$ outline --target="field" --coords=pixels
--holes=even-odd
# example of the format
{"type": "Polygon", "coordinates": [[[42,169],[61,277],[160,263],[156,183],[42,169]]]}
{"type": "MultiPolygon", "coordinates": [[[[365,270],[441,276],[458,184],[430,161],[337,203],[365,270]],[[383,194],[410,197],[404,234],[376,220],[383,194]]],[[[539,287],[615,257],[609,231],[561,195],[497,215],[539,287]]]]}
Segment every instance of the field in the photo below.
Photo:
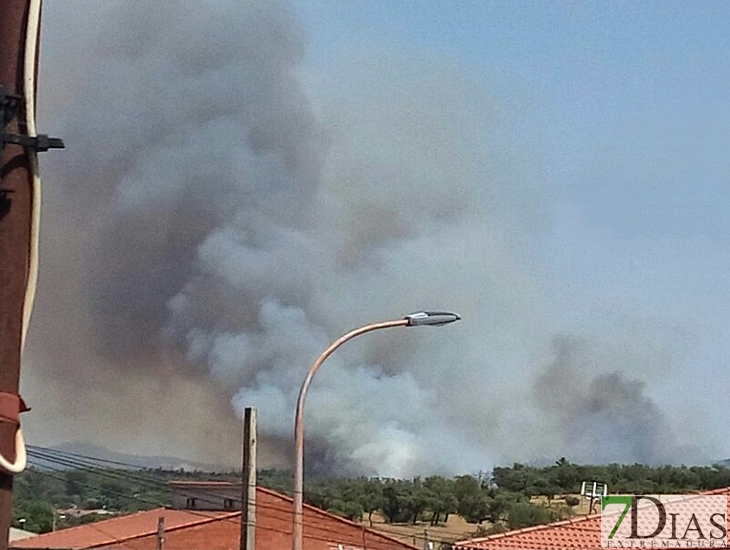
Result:
{"type": "MultiPolygon", "coordinates": [[[[411,524],[387,524],[381,515],[373,514],[373,529],[403,541],[407,541],[421,548],[428,532],[429,540],[437,542],[452,542],[469,538],[475,535],[479,525],[468,523],[456,514],[450,515],[447,523],[432,527],[428,522],[420,522],[415,525],[411,524]]],[[[481,527],[488,527],[489,523],[484,522],[481,527]]]]}
{"type": "MultiPolygon", "coordinates": [[[[388,524],[380,514],[373,514],[373,529],[401,540],[409,542],[421,548],[426,538],[436,543],[445,542],[453,542],[477,536],[480,529],[487,529],[492,525],[488,522],[484,522],[480,525],[469,523],[459,516],[455,514],[450,515],[447,523],[442,523],[436,526],[432,526],[426,521],[415,524],[388,524]]],[[[581,498],[581,503],[573,508],[576,516],[584,515],[588,513],[589,504],[587,499],[581,498]]],[[[532,499],[532,503],[548,505],[545,497],[537,497],[532,499]]],[[[561,498],[556,498],[553,502],[553,506],[565,506],[565,501],[561,498]]],[[[434,544],[434,548],[438,548],[438,544],[434,544]]],[[[367,519],[363,520],[367,524],[367,519]]]]}

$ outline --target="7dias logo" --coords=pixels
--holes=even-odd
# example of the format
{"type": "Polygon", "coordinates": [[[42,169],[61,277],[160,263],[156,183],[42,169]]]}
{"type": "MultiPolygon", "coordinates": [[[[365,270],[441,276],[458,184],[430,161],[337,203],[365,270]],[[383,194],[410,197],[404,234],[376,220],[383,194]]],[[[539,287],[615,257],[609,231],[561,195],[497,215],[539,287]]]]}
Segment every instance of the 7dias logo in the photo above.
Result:
{"type": "Polygon", "coordinates": [[[602,496],[601,505],[601,546],[611,548],[722,548],[727,546],[727,517],[728,505],[727,496],[678,495],[635,496],[627,495],[602,496]]]}

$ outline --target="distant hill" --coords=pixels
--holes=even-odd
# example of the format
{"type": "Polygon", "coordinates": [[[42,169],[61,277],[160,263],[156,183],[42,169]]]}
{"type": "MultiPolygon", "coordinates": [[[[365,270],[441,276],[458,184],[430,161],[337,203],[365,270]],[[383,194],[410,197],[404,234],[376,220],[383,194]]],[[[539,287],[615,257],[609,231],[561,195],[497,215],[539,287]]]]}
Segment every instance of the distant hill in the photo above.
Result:
{"type": "MultiPolygon", "coordinates": [[[[213,464],[199,462],[182,458],[166,456],[148,456],[112,451],[102,446],[87,442],[68,442],[50,448],[65,453],[71,453],[104,460],[118,462],[118,468],[126,467],[132,469],[136,468],[174,470],[216,472],[229,471],[229,468],[213,464]]],[[[110,467],[116,466],[109,463],[110,467]]]]}

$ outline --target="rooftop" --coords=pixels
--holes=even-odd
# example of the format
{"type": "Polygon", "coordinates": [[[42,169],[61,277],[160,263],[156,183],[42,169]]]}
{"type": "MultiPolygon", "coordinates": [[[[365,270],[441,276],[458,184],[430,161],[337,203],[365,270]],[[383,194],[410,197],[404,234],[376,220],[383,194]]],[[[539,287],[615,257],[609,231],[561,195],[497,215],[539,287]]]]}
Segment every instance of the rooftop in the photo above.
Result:
{"type": "MultiPolygon", "coordinates": [[[[453,545],[454,549],[473,550],[551,550],[601,549],[601,514],[594,514],[586,516],[578,517],[550,524],[531,527],[458,542],[453,545]]],[[[700,495],[730,495],[730,487],[700,493],[700,495]]],[[[727,512],[730,514],[730,505],[727,512]]]]}
{"type": "MultiPolygon", "coordinates": [[[[29,539],[13,542],[10,549],[55,549],[78,550],[97,548],[110,548],[132,550],[154,550],[157,546],[158,518],[164,518],[164,550],[187,550],[205,548],[209,550],[238,550],[240,542],[240,511],[178,510],[159,508],[152,510],[114,518],[45,534],[29,539]]],[[[352,522],[305,504],[304,517],[304,550],[415,550],[415,546],[375,531],[362,524],[352,522]]],[[[274,550],[291,547],[292,499],[265,488],[257,488],[256,543],[261,550],[274,550]]]]}

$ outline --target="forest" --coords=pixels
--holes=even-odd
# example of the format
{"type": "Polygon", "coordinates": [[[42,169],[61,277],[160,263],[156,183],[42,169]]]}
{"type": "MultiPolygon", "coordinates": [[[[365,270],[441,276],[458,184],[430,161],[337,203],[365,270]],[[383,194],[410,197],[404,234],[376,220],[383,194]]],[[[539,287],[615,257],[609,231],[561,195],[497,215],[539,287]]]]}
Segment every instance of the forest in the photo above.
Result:
{"type": "MultiPolygon", "coordinates": [[[[574,515],[581,500],[578,495],[582,481],[606,483],[611,494],[664,494],[694,492],[730,486],[730,469],[723,465],[705,466],[579,465],[562,458],[551,465],[540,467],[522,464],[495,467],[491,470],[452,477],[434,476],[399,479],[368,477],[350,478],[306,477],[305,502],[355,521],[373,522],[374,514],[391,524],[424,522],[433,525],[446,522],[453,513],[476,525],[481,534],[498,532],[551,522],[574,515]]],[[[240,480],[240,472],[212,472],[136,468],[130,464],[124,464],[45,449],[30,449],[31,467],[15,478],[13,526],[40,533],[132,512],[171,505],[171,496],[167,485],[170,480],[240,480]]],[[[259,470],[258,484],[290,495],[293,484],[292,472],[283,470],[259,470]]]]}

